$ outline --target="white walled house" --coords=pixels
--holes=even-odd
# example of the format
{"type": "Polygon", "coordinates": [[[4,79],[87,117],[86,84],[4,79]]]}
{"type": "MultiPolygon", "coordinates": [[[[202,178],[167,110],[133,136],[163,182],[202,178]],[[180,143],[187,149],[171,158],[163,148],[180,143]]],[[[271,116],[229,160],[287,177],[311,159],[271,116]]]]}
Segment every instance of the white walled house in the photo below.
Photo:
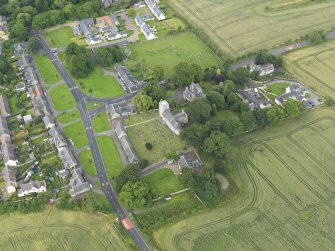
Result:
{"type": "Polygon", "coordinates": [[[18,197],[21,197],[32,194],[33,193],[41,193],[46,192],[46,184],[44,180],[42,181],[30,181],[29,183],[25,183],[20,185],[20,189],[18,191],[18,197]]]}

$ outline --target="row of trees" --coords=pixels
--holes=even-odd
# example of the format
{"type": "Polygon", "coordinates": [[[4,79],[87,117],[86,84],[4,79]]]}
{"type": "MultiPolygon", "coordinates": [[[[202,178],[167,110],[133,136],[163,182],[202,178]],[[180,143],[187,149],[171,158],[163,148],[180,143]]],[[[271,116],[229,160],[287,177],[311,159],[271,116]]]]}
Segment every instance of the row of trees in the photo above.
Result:
{"type": "Polygon", "coordinates": [[[156,83],[148,83],[139,94],[138,94],[134,97],[133,102],[137,107],[139,111],[144,112],[157,107],[159,102],[165,98],[166,94],[166,90],[160,84],[156,83]]]}

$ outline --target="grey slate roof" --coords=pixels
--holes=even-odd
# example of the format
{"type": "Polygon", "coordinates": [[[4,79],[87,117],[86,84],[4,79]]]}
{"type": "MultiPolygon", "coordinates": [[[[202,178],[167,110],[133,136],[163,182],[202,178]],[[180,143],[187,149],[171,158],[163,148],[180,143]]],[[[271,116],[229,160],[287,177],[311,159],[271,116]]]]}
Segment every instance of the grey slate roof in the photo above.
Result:
{"type": "Polygon", "coordinates": [[[56,147],[59,149],[62,147],[67,146],[67,143],[64,138],[60,132],[58,128],[54,127],[53,127],[49,130],[49,134],[53,137],[53,141],[56,147]]]}
{"type": "Polygon", "coordinates": [[[4,181],[6,185],[6,187],[10,185],[12,185],[16,186],[16,167],[6,166],[5,166],[2,171],[2,176],[4,181]]]}
{"type": "Polygon", "coordinates": [[[106,105],[106,110],[109,114],[111,118],[122,117],[124,117],[132,114],[136,112],[136,108],[133,104],[129,104],[125,101],[120,102],[115,104],[106,105]]]}
{"type": "Polygon", "coordinates": [[[1,142],[1,149],[2,151],[4,164],[6,165],[11,161],[16,161],[14,150],[14,146],[11,144],[10,140],[6,139],[3,139],[1,142]]]}
{"type": "Polygon", "coordinates": [[[70,169],[75,168],[78,164],[72,153],[68,147],[64,146],[65,147],[60,148],[58,153],[64,168],[66,169],[70,169]]]}
{"type": "Polygon", "coordinates": [[[40,189],[42,187],[46,187],[46,183],[43,179],[42,181],[31,181],[28,183],[24,183],[20,184],[20,190],[19,188],[18,193],[21,193],[23,191],[29,191],[33,189],[33,188],[40,189]]]}
{"type": "Polygon", "coordinates": [[[69,192],[72,197],[82,194],[90,190],[89,183],[83,179],[82,172],[81,168],[78,168],[71,171],[71,176],[72,176],[69,183],[69,188],[70,186],[69,192]]]}
{"type": "Polygon", "coordinates": [[[202,88],[201,87],[198,83],[192,83],[190,86],[186,87],[183,93],[183,98],[188,101],[190,102],[194,100],[197,97],[201,98],[205,98],[206,96],[203,92],[202,88]]]}
{"type": "Polygon", "coordinates": [[[4,139],[5,138],[10,139],[10,132],[7,122],[6,118],[0,115],[0,140],[4,139]]]}
{"type": "Polygon", "coordinates": [[[128,88],[131,93],[135,92],[140,88],[139,84],[140,84],[139,82],[126,67],[122,66],[119,64],[115,64],[115,66],[114,67],[125,86],[128,88]]]}
{"type": "Polygon", "coordinates": [[[2,116],[6,117],[10,117],[11,115],[11,110],[9,105],[8,98],[4,95],[0,95],[0,112],[2,116]]]}
{"type": "Polygon", "coordinates": [[[245,89],[239,89],[237,92],[237,94],[241,99],[242,97],[243,101],[247,103],[251,109],[260,108],[266,107],[271,105],[271,102],[264,97],[263,95],[258,92],[255,92],[254,89],[250,88],[243,88],[245,89]]]}
{"type": "Polygon", "coordinates": [[[53,127],[55,125],[54,122],[53,118],[50,114],[46,114],[43,118],[43,120],[42,118],[44,124],[46,128],[53,127]]]}
{"type": "Polygon", "coordinates": [[[179,158],[178,164],[180,169],[185,168],[189,168],[195,171],[198,171],[203,165],[203,164],[198,155],[193,148],[190,150],[189,150],[180,155],[180,160],[179,158]]]}

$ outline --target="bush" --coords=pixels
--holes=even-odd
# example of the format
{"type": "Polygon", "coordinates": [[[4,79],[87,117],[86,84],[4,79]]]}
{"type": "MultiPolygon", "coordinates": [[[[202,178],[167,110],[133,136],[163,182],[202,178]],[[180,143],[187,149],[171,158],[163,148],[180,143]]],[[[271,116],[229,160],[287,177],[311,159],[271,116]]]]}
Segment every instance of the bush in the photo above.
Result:
{"type": "Polygon", "coordinates": [[[153,146],[151,143],[147,142],[146,144],[145,142],[145,148],[146,146],[147,150],[152,150],[153,146]]]}
{"type": "Polygon", "coordinates": [[[146,168],[149,164],[149,161],[146,159],[142,159],[138,161],[140,162],[138,164],[141,169],[142,169],[146,168]]]}

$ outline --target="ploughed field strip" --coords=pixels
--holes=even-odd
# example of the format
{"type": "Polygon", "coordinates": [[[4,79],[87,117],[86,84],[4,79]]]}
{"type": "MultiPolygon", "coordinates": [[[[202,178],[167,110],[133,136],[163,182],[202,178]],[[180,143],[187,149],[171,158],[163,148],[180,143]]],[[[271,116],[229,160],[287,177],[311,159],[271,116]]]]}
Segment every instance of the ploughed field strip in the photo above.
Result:
{"type": "Polygon", "coordinates": [[[300,50],[291,53],[285,56],[287,64],[287,68],[301,81],[305,83],[318,93],[323,96],[330,96],[335,98],[335,80],[334,82],[335,74],[335,41],[333,40],[328,42],[321,45],[310,47],[300,50]]]}
{"type": "Polygon", "coordinates": [[[313,31],[328,29],[334,27],[335,23],[333,16],[335,12],[335,1],[318,1],[302,0],[298,1],[286,0],[224,0],[219,1],[201,0],[168,0],[172,7],[184,17],[192,24],[198,27],[224,52],[234,57],[242,56],[250,52],[257,51],[261,49],[275,47],[288,41],[296,39],[313,31]]]}
{"type": "Polygon", "coordinates": [[[192,217],[176,224],[156,231],[154,235],[163,250],[257,250],[261,249],[270,250],[274,247],[278,250],[335,250],[335,203],[334,196],[335,188],[334,184],[335,178],[335,110],[321,109],[306,114],[298,119],[286,121],[284,125],[248,135],[239,140],[234,146],[234,168],[238,168],[234,180],[240,188],[241,193],[221,207],[205,214],[192,217]]]}

